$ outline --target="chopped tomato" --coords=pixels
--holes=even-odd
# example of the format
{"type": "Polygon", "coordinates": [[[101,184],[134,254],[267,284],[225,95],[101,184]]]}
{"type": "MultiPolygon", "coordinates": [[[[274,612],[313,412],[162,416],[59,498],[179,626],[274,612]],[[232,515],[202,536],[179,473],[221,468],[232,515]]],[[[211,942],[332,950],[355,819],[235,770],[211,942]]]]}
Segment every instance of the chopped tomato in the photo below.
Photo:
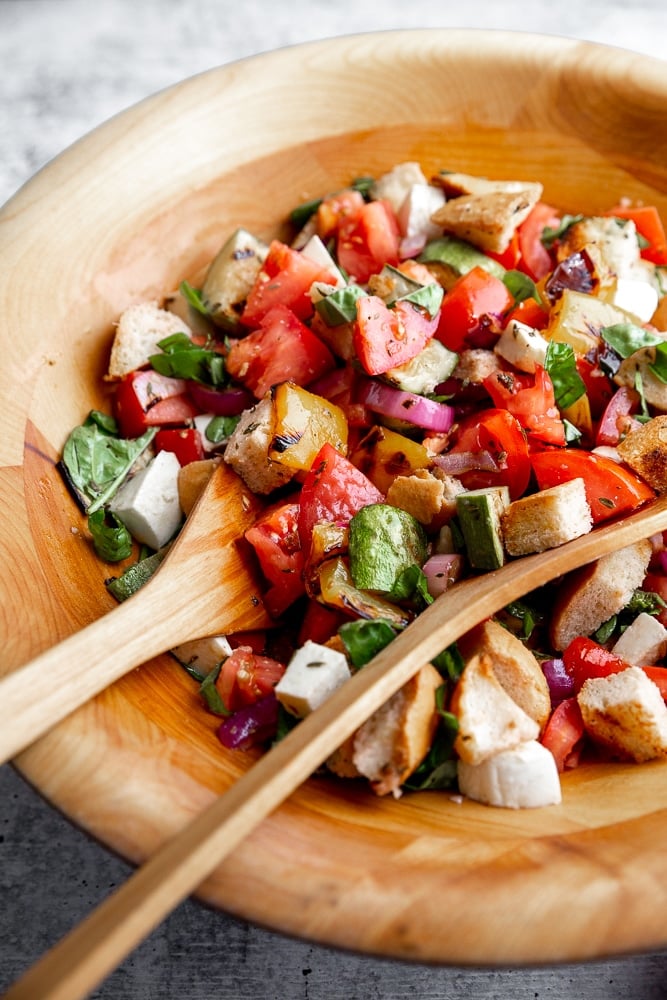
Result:
{"type": "Polygon", "coordinates": [[[162,375],[150,369],[133,371],[122,378],[116,387],[115,404],[115,412],[122,436],[129,438],[139,437],[151,426],[184,424],[200,412],[187,394],[187,384],[185,380],[162,375]]]}
{"type": "Polygon", "coordinates": [[[250,705],[271,693],[285,671],[285,665],[274,659],[256,654],[250,646],[238,646],[222,664],[215,686],[226,709],[232,713],[245,705],[250,705]]]}
{"type": "Polygon", "coordinates": [[[641,256],[655,264],[662,266],[667,265],[667,238],[661,218],[656,206],[617,206],[604,214],[634,221],[638,234],[645,240],[647,245],[641,248],[641,256]]]}
{"type": "Polygon", "coordinates": [[[316,216],[317,234],[325,241],[335,236],[342,223],[358,216],[365,203],[361,193],[353,189],[346,189],[323,199],[318,208],[316,216]]]}
{"type": "Polygon", "coordinates": [[[507,409],[519,422],[531,438],[539,442],[561,446],[565,446],[565,435],[563,422],[555,402],[553,385],[550,377],[543,367],[537,365],[534,375],[509,372],[494,372],[484,380],[484,386],[497,407],[507,409]]]}
{"type": "Polygon", "coordinates": [[[475,267],[458,279],[443,298],[436,337],[450,350],[458,352],[472,345],[470,338],[484,333],[498,324],[501,318],[513,305],[512,296],[501,280],[480,267],[475,267]]]}
{"type": "Polygon", "coordinates": [[[529,275],[535,282],[543,278],[551,271],[553,264],[549,253],[542,243],[542,235],[546,227],[554,228],[558,226],[560,219],[555,209],[543,202],[538,202],[517,230],[521,257],[518,265],[518,269],[529,275]]]}
{"type": "Polygon", "coordinates": [[[548,325],[549,317],[548,311],[533,297],[525,298],[515,306],[507,316],[505,322],[505,326],[512,321],[517,321],[538,330],[542,330],[548,325]]]}
{"type": "Polygon", "coordinates": [[[496,469],[475,469],[461,473],[459,477],[466,489],[474,489],[506,485],[513,500],[525,493],[531,474],[530,455],[525,435],[517,419],[506,410],[489,408],[472,414],[461,421],[454,445],[449,452],[455,454],[470,454],[489,453],[496,465],[496,469]]]}
{"type": "Polygon", "coordinates": [[[302,320],[307,318],[313,313],[313,305],[308,293],[314,281],[334,282],[334,278],[329,271],[302,254],[277,240],[270,243],[268,254],[249,294],[240,320],[248,327],[257,327],[269,312],[277,306],[287,307],[302,320]]]}
{"type": "Polygon", "coordinates": [[[585,734],[585,728],[579,706],[575,696],[564,700],[555,708],[539,741],[553,754],[559,773],[577,764],[577,749],[585,734]]]}
{"type": "Polygon", "coordinates": [[[600,367],[597,363],[593,362],[579,355],[576,360],[577,370],[584,383],[592,418],[598,420],[614,393],[615,387],[611,380],[600,367]]]}
{"type": "Polygon", "coordinates": [[[563,652],[562,657],[565,668],[574,681],[575,693],[579,692],[585,681],[591,678],[606,677],[627,669],[629,665],[627,661],[607,649],[589,637],[581,636],[571,641],[563,652]]]}
{"type": "Polygon", "coordinates": [[[229,374],[253,392],[257,399],[261,399],[272,386],[285,381],[292,381],[300,385],[305,386],[335,366],[335,361],[327,346],[286,306],[276,306],[262,320],[259,328],[240,340],[234,341],[227,357],[227,369],[229,374]]]}
{"type": "Polygon", "coordinates": [[[298,646],[303,645],[307,640],[323,644],[335,635],[340,625],[348,619],[340,610],[326,606],[316,600],[308,599],[306,608],[298,636],[298,646]]]}
{"type": "Polygon", "coordinates": [[[415,358],[433,336],[438,326],[438,317],[432,318],[423,310],[407,302],[398,302],[390,309],[378,296],[368,295],[359,299],[357,303],[357,319],[354,329],[353,339],[355,351],[362,366],[369,375],[380,374],[415,358]]]}
{"type": "Polygon", "coordinates": [[[516,230],[512,235],[510,242],[505,251],[501,252],[485,251],[486,255],[500,263],[505,269],[510,270],[517,269],[521,256],[518,233],[516,230]]]}
{"type": "MultiPolygon", "coordinates": [[[[650,571],[645,577],[642,585],[642,589],[657,594],[667,605],[667,576],[661,573],[650,571]]],[[[660,610],[656,617],[663,626],[667,628],[667,607],[660,610]]]]}
{"type": "Polygon", "coordinates": [[[346,523],[363,507],[384,500],[383,495],[364,474],[331,445],[325,444],[320,450],[304,480],[300,496],[299,531],[304,552],[310,551],[312,528],[320,521],[346,523]]]}
{"type": "Polygon", "coordinates": [[[397,265],[399,261],[400,232],[395,214],[389,204],[382,200],[362,204],[357,214],[341,218],[338,229],[337,254],[339,265],[359,283],[365,284],[372,275],[379,272],[385,264],[397,265]]]}
{"type": "Polygon", "coordinates": [[[289,606],[305,592],[302,573],[304,562],[298,529],[299,502],[289,501],[275,506],[263,514],[253,526],[245,532],[245,538],[253,546],[263,574],[271,586],[262,599],[271,616],[280,617],[289,606]]]}
{"type": "Polygon", "coordinates": [[[578,478],[583,478],[587,498],[595,524],[608,519],[631,511],[655,496],[654,491],[630,470],[609,458],[579,449],[568,448],[531,454],[531,463],[540,489],[545,489],[578,478]]]}
{"type": "Polygon", "coordinates": [[[174,428],[172,429],[161,429],[155,436],[154,443],[156,451],[166,450],[175,454],[182,467],[192,462],[201,460],[205,457],[205,453],[200,433],[196,428],[174,428]]]}
{"type": "Polygon", "coordinates": [[[632,414],[639,412],[641,403],[640,394],[634,389],[623,386],[616,391],[608,403],[600,420],[596,436],[596,445],[616,446],[624,435],[633,425],[632,414]]]}

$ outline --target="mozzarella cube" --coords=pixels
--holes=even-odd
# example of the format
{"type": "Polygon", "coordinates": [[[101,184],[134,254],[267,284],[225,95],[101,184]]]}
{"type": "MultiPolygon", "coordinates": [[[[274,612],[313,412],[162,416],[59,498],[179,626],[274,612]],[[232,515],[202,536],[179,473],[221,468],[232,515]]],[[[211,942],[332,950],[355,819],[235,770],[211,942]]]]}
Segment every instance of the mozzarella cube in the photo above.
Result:
{"type": "Polygon", "coordinates": [[[441,188],[422,183],[412,185],[400,206],[398,213],[399,227],[402,235],[407,238],[423,237],[425,242],[442,235],[442,228],[431,221],[431,217],[445,202],[445,195],[441,188]]]}
{"type": "Polygon", "coordinates": [[[461,793],[474,800],[492,806],[517,809],[542,807],[561,803],[561,786],[555,759],[549,750],[536,740],[524,742],[513,748],[502,751],[478,764],[470,764],[463,761],[458,761],[458,782],[461,793]]]}
{"type": "Polygon", "coordinates": [[[535,329],[516,320],[509,323],[502,333],[494,347],[495,353],[520,370],[529,373],[534,373],[536,365],[544,366],[548,344],[547,340],[535,329]]]}
{"type": "Polygon", "coordinates": [[[398,212],[406,196],[413,185],[427,185],[427,180],[419,164],[415,162],[408,161],[397,165],[389,172],[381,176],[372,186],[371,195],[374,200],[386,200],[391,206],[394,212],[398,212]]]}
{"type": "Polygon", "coordinates": [[[147,466],[123,483],[108,507],[123,523],[136,540],[157,550],[168,542],[178,529],[182,518],[178,489],[178,476],[180,465],[174,453],[160,450],[147,466]]]}
{"type": "Polygon", "coordinates": [[[643,323],[649,322],[657,307],[659,298],[656,288],[646,280],[628,277],[618,277],[613,290],[608,300],[611,304],[625,311],[643,323]]]}
{"type": "Polygon", "coordinates": [[[341,652],[309,640],[294,653],[283,675],[275,688],[276,697],[286,710],[297,717],[303,718],[318,707],[339,687],[352,675],[345,655],[341,652]]]}
{"type": "Polygon", "coordinates": [[[204,677],[233,652],[226,635],[219,635],[190,641],[173,648],[171,652],[182,664],[195,670],[204,677]]]}
{"type": "Polygon", "coordinates": [[[651,665],[658,663],[667,653],[667,630],[654,616],[641,612],[619,638],[612,650],[614,654],[619,656],[629,664],[634,666],[651,665]]]}

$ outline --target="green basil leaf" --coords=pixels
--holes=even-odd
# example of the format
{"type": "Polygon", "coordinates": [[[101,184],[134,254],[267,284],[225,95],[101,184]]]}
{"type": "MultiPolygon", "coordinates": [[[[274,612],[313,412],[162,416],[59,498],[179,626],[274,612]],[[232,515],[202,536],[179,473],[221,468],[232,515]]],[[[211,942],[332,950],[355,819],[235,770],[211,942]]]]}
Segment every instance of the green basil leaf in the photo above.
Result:
{"type": "Polygon", "coordinates": [[[176,333],[157,343],[163,353],[150,355],[149,362],[155,371],[166,376],[191,380],[210,385],[217,386],[225,383],[225,369],[223,356],[217,352],[193,343],[185,333],[176,333]]]}
{"type": "Polygon", "coordinates": [[[360,298],[369,294],[366,290],[357,284],[349,284],[336,289],[315,302],[315,309],[327,326],[333,327],[356,321],[357,313],[357,303],[360,298]]]}
{"type": "Polygon", "coordinates": [[[118,424],[114,417],[101,411],[93,409],[90,413],[83,426],[90,426],[92,423],[105,433],[114,436],[118,436],[118,424]]]}
{"type": "MultiPolygon", "coordinates": [[[[407,789],[422,791],[455,788],[457,776],[457,763],[453,748],[458,730],[458,721],[454,715],[439,708],[440,719],[436,734],[428,753],[420,765],[404,784],[407,789]]],[[[436,690],[436,704],[443,705],[445,686],[436,690]]]]}
{"type": "Polygon", "coordinates": [[[545,361],[545,369],[549,375],[553,385],[556,404],[560,410],[567,409],[586,393],[585,384],[577,369],[575,353],[571,345],[554,341],[549,341],[546,352],[545,361]]]}
{"type": "Polygon", "coordinates": [[[132,552],[132,538],[128,530],[119,518],[112,512],[102,509],[98,509],[88,517],[88,527],[92,537],[95,550],[98,556],[108,562],[117,562],[129,557],[132,552]]]}
{"type": "Polygon", "coordinates": [[[608,642],[614,634],[618,623],[618,617],[614,615],[600,626],[593,635],[593,639],[600,644],[603,644],[608,642]]]}
{"type": "Polygon", "coordinates": [[[225,416],[219,415],[213,417],[207,425],[205,431],[205,436],[207,440],[214,444],[218,444],[230,437],[238,423],[241,416],[225,416]]]}
{"type": "Polygon", "coordinates": [[[419,565],[414,564],[404,568],[399,574],[391,590],[388,595],[391,600],[400,601],[414,601],[418,606],[423,607],[433,603],[434,599],[428,589],[427,578],[419,565]]]}
{"type": "Polygon", "coordinates": [[[571,226],[581,221],[585,218],[582,214],[573,215],[565,214],[557,227],[545,227],[541,236],[541,242],[546,249],[550,249],[555,242],[563,237],[571,226]]]}
{"type": "Polygon", "coordinates": [[[353,666],[358,669],[366,664],[390,642],[395,638],[397,633],[389,623],[381,618],[373,620],[357,620],[345,623],[338,628],[338,634],[343,642],[348,656],[353,666]]]}
{"type": "Polygon", "coordinates": [[[654,359],[648,366],[650,371],[663,383],[667,383],[667,342],[662,341],[655,346],[655,355],[654,359]]]}
{"type": "Polygon", "coordinates": [[[204,302],[201,290],[194,287],[184,280],[179,287],[181,294],[188,304],[196,311],[207,317],[211,315],[210,311],[204,302]]]}
{"type": "Polygon", "coordinates": [[[650,346],[654,346],[663,342],[661,337],[631,322],[627,322],[604,327],[600,331],[601,338],[623,359],[627,358],[638,350],[650,346]]]}
{"type": "Polygon", "coordinates": [[[120,577],[108,579],[105,583],[108,591],[120,602],[124,601],[138,591],[152,576],[159,567],[169,549],[165,548],[146,556],[124,570],[120,577]]]}
{"type": "Polygon", "coordinates": [[[157,428],[151,428],[137,439],[124,439],[116,437],[101,427],[97,417],[92,417],[71,432],[63,449],[61,469],[84,511],[91,514],[106,505],[113,496],[136,460],[150,443],[155,435],[157,428]]]}
{"type": "Polygon", "coordinates": [[[418,289],[407,294],[396,300],[402,302],[407,302],[426,311],[430,318],[434,318],[438,312],[441,306],[444,294],[444,290],[440,284],[434,282],[422,286],[418,289]]]}
{"type": "Polygon", "coordinates": [[[514,299],[516,304],[533,297],[541,305],[542,299],[535,282],[527,275],[517,270],[507,270],[502,278],[503,282],[514,299]]]}
{"type": "Polygon", "coordinates": [[[217,664],[207,675],[202,682],[199,688],[199,692],[206,704],[209,710],[214,714],[221,716],[228,716],[232,714],[226,707],[215,685],[221,669],[221,664],[217,664]]]}
{"type": "Polygon", "coordinates": [[[456,643],[454,643],[439,653],[432,661],[433,664],[443,677],[453,682],[458,681],[464,669],[465,663],[456,643]]]}

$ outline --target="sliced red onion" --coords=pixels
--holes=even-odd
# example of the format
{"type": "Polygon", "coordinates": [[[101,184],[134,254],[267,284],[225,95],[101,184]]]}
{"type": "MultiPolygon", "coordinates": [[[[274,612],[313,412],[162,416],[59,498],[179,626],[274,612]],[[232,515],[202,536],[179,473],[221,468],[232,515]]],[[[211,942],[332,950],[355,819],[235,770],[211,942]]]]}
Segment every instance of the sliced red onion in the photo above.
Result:
{"type": "Polygon", "coordinates": [[[399,245],[399,256],[401,260],[411,259],[419,255],[422,251],[427,241],[427,235],[423,232],[419,232],[402,238],[399,245]]]}
{"type": "Polygon", "coordinates": [[[450,475],[458,476],[471,471],[486,471],[493,472],[498,471],[499,467],[491,453],[485,450],[474,452],[455,452],[443,453],[433,456],[433,463],[450,475]]]}
{"type": "Polygon", "coordinates": [[[239,387],[230,387],[223,389],[217,389],[192,381],[188,386],[189,394],[197,406],[204,412],[212,413],[218,416],[236,416],[256,402],[254,396],[246,389],[239,387]]]}
{"type": "Polygon", "coordinates": [[[274,736],[277,729],[279,705],[276,697],[272,693],[252,704],[238,710],[224,720],[217,731],[218,737],[223,746],[229,749],[247,750],[256,745],[265,742],[274,736]]]}
{"type": "Polygon", "coordinates": [[[667,549],[661,549],[657,555],[657,559],[659,564],[660,570],[663,574],[667,575],[667,549]]]}
{"type": "Polygon", "coordinates": [[[551,700],[552,708],[567,698],[574,696],[575,692],[574,680],[567,671],[563,660],[559,658],[547,660],[541,662],[541,667],[548,684],[551,700]]]}
{"type": "Polygon", "coordinates": [[[429,593],[435,598],[445,591],[462,576],[463,568],[463,557],[459,554],[436,554],[428,559],[422,568],[426,578],[429,593]]]}
{"type": "Polygon", "coordinates": [[[400,390],[375,380],[367,379],[362,381],[359,387],[358,400],[369,409],[383,416],[405,421],[433,432],[447,432],[454,424],[454,410],[450,406],[416,394],[400,390]]]}

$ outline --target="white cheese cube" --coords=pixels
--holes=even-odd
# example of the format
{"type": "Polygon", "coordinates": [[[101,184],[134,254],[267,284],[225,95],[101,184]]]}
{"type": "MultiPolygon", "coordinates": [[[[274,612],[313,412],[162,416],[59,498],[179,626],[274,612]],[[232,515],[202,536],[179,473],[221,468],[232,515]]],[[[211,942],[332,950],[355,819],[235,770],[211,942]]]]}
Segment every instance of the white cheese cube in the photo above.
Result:
{"type": "Polygon", "coordinates": [[[226,636],[220,635],[201,639],[193,640],[179,645],[171,650],[172,654],[184,665],[193,668],[203,676],[207,675],[212,670],[222,661],[232,654],[232,649],[226,636]]]}
{"type": "Polygon", "coordinates": [[[309,640],[295,652],[275,689],[276,696],[285,709],[293,715],[303,718],[318,707],[339,687],[352,675],[345,654],[309,640]]]}
{"type": "Polygon", "coordinates": [[[646,613],[641,613],[622,634],[614,646],[612,652],[619,656],[629,664],[635,666],[645,666],[657,664],[667,654],[667,629],[653,616],[646,613]]]}
{"type": "Polygon", "coordinates": [[[657,307],[659,298],[656,288],[647,281],[639,279],[626,277],[620,277],[616,280],[614,288],[607,300],[613,305],[625,311],[643,323],[649,322],[657,307]]]}
{"type": "Polygon", "coordinates": [[[548,342],[537,330],[517,320],[510,322],[504,330],[494,347],[495,353],[520,370],[529,373],[534,373],[536,364],[544,367],[548,342]]]}
{"type": "Polygon", "coordinates": [[[551,752],[536,740],[524,742],[513,748],[502,751],[478,764],[470,764],[463,761],[458,761],[458,782],[461,793],[474,800],[492,806],[517,809],[541,807],[561,803],[560,781],[555,760],[551,752]]]}
{"type": "Polygon", "coordinates": [[[442,235],[442,228],[431,221],[431,217],[445,202],[445,195],[441,188],[423,184],[412,184],[398,211],[398,220],[401,233],[405,238],[412,239],[419,236],[424,236],[425,242],[442,235]]]}
{"type": "Polygon", "coordinates": [[[405,198],[413,185],[427,185],[427,180],[418,162],[409,161],[397,165],[390,171],[379,178],[373,185],[371,191],[372,198],[376,200],[387,200],[397,214],[405,198]]]}
{"type": "Polygon", "coordinates": [[[135,539],[157,550],[170,540],[180,525],[182,517],[178,491],[178,475],[180,464],[174,453],[160,450],[146,467],[124,482],[108,507],[123,522],[135,539]]]}

